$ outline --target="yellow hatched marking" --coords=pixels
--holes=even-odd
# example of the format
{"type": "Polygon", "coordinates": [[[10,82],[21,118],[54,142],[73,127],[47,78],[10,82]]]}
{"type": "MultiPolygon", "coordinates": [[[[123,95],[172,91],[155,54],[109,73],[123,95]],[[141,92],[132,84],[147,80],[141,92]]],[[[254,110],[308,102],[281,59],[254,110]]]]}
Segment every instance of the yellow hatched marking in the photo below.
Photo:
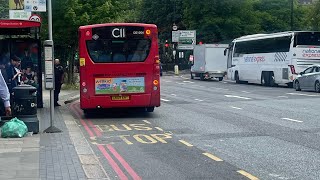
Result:
{"type": "Polygon", "coordinates": [[[189,147],[193,147],[193,145],[183,140],[179,140],[181,143],[189,147]]]}
{"type": "Polygon", "coordinates": [[[163,129],[159,127],[156,127],[154,128],[160,131],[165,131],[163,129]]]}
{"type": "Polygon", "coordinates": [[[260,179],[254,176],[249,173],[245,172],[247,171],[241,170],[236,171],[241,174],[251,180],[258,180],[260,179]]]}
{"type": "Polygon", "coordinates": [[[218,157],[213,155],[209,153],[203,153],[203,155],[204,155],[215,161],[222,162],[220,161],[224,161],[222,159],[218,158],[218,157]]]}
{"type": "Polygon", "coordinates": [[[142,121],[148,124],[150,124],[152,123],[146,120],[144,120],[142,121]]]}

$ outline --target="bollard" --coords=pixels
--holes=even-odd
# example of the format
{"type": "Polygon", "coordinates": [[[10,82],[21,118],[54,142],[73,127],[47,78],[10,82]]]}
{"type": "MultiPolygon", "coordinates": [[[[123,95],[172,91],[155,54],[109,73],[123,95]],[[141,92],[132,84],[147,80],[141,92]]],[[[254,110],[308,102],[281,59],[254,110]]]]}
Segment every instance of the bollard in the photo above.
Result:
{"type": "Polygon", "coordinates": [[[27,125],[29,133],[30,132],[32,132],[36,134],[39,132],[39,121],[37,117],[37,90],[35,87],[28,85],[23,85],[13,88],[13,95],[12,116],[16,117],[21,120],[27,125]]]}
{"type": "Polygon", "coordinates": [[[179,75],[179,69],[178,65],[175,65],[174,67],[175,75],[179,75]]]}

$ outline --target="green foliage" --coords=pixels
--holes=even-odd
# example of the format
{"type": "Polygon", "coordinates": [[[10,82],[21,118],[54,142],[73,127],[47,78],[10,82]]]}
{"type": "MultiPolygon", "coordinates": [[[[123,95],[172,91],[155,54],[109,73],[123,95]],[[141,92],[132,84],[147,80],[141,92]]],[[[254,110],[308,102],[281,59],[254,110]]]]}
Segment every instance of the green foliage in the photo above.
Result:
{"type": "Polygon", "coordinates": [[[9,5],[8,0],[0,0],[0,19],[4,19],[9,18],[9,5]]]}

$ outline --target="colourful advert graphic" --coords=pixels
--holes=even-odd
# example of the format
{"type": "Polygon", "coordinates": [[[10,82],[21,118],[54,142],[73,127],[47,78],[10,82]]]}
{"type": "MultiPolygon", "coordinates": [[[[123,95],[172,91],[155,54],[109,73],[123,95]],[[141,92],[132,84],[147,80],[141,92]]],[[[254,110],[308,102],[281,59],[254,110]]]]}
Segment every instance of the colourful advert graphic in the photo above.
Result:
{"type": "Polygon", "coordinates": [[[96,78],[95,81],[95,93],[98,94],[111,94],[140,93],[144,93],[145,91],[145,86],[144,77],[129,77],[127,78],[96,78]]]}

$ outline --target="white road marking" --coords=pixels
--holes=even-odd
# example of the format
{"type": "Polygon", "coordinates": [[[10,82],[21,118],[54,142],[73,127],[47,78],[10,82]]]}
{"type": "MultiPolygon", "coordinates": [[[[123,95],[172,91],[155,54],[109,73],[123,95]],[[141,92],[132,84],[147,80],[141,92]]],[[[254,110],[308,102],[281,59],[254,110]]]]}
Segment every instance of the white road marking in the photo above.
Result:
{"type": "Polygon", "coordinates": [[[178,96],[175,94],[170,94],[173,96],[178,96]]]}
{"type": "Polygon", "coordinates": [[[165,80],[163,81],[166,82],[171,82],[173,81],[165,80]]]}
{"type": "Polygon", "coordinates": [[[201,102],[205,100],[196,99],[194,100],[201,102]]]}
{"type": "Polygon", "coordinates": [[[286,94],[293,95],[303,96],[314,97],[319,97],[320,95],[307,94],[297,93],[288,93],[286,94]]]}
{"type": "Polygon", "coordinates": [[[230,89],[220,88],[215,88],[213,89],[220,90],[224,90],[228,91],[230,89]]]}
{"type": "Polygon", "coordinates": [[[288,96],[278,96],[278,98],[288,98],[288,96]]]}
{"type": "Polygon", "coordinates": [[[189,81],[182,81],[185,83],[193,83],[195,82],[189,81]]]}
{"type": "Polygon", "coordinates": [[[232,95],[225,95],[225,97],[229,97],[243,99],[250,100],[252,98],[238,96],[232,95]]]}
{"type": "Polygon", "coordinates": [[[295,122],[302,123],[303,121],[293,119],[287,118],[281,118],[281,119],[295,122]]]}
{"type": "Polygon", "coordinates": [[[144,122],[148,124],[150,124],[152,123],[147,120],[141,120],[144,122]]]}
{"type": "Polygon", "coordinates": [[[227,84],[229,82],[223,82],[221,83],[227,84]]]}
{"type": "Polygon", "coordinates": [[[176,84],[185,85],[185,83],[180,83],[176,82],[178,83],[176,84]]]}
{"type": "Polygon", "coordinates": [[[245,91],[241,91],[244,93],[250,93],[252,92],[245,91]]]}
{"type": "Polygon", "coordinates": [[[169,102],[170,100],[165,99],[161,98],[161,100],[165,102],[169,102]]]}
{"type": "Polygon", "coordinates": [[[229,106],[234,109],[242,110],[242,108],[237,107],[233,106],[229,106]]]}

